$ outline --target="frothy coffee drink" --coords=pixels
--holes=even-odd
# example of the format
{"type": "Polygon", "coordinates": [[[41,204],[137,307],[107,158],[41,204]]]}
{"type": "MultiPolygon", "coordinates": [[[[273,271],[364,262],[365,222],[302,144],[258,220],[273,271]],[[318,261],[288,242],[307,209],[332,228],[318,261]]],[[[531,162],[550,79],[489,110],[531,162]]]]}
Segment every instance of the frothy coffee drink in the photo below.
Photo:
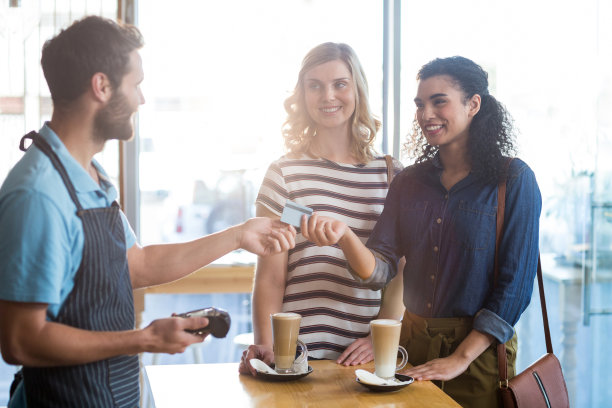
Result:
{"type": "Polygon", "coordinates": [[[401,322],[396,320],[386,319],[372,320],[370,326],[371,330],[371,334],[374,352],[375,368],[376,375],[382,378],[390,378],[394,377],[396,370],[406,364],[404,360],[398,368],[397,361],[398,349],[401,349],[403,357],[407,360],[407,356],[404,355],[403,347],[398,347],[401,328],[401,322]]]}
{"type": "Polygon", "coordinates": [[[296,351],[301,319],[301,314],[284,312],[282,313],[276,313],[271,315],[271,319],[273,335],[273,346],[275,362],[275,369],[279,372],[290,370],[296,357],[296,351]]]}

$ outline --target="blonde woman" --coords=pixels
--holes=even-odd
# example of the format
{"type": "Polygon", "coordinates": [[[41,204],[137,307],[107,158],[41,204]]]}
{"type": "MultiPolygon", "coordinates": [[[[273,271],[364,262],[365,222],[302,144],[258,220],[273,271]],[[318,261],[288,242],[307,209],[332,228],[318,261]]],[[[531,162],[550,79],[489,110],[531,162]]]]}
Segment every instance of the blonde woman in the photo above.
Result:
{"type": "MultiPolygon", "coordinates": [[[[289,200],[342,220],[365,242],[382,211],[388,188],[387,165],[384,157],[376,155],[372,147],[380,122],[372,115],[368,101],[368,85],[361,65],[350,45],[336,43],[324,43],[314,48],[305,56],[293,94],[284,102],[288,115],[283,130],[287,154],[270,165],[256,201],[257,215],[278,219],[285,204],[289,200]]],[[[302,314],[300,339],[307,344],[310,359],[334,359],[338,364],[355,365],[371,361],[373,357],[369,331],[369,321],[378,317],[401,318],[403,310],[401,302],[401,275],[387,290],[397,294],[383,299],[394,299],[395,303],[381,301],[381,290],[373,291],[355,282],[348,271],[345,255],[338,247],[318,247],[297,234],[295,249],[271,257],[258,259],[253,296],[253,320],[255,344],[244,352],[240,369],[242,373],[256,373],[247,361],[256,357],[270,364],[273,360],[270,314],[282,311],[302,314]]],[[[393,173],[400,172],[401,164],[395,160],[391,165],[393,173]]]]}

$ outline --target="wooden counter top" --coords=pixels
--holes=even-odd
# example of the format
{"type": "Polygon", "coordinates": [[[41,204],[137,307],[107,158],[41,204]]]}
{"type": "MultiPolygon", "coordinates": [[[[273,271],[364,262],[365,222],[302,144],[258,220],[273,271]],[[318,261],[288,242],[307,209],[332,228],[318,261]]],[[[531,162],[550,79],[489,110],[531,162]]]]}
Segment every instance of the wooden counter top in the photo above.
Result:
{"type": "Polygon", "coordinates": [[[238,374],[238,363],[222,364],[164,365],[145,367],[156,408],[177,407],[249,407],[256,408],[293,407],[324,408],[392,407],[396,408],[425,407],[461,407],[431,382],[427,381],[416,382],[398,391],[381,393],[373,392],[355,382],[355,369],[360,368],[373,371],[373,363],[352,367],[341,366],[332,361],[322,360],[308,362],[314,368],[311,374],[297,381],[285,382],[270,382],[261,380],[251,376],[238,374]]]}

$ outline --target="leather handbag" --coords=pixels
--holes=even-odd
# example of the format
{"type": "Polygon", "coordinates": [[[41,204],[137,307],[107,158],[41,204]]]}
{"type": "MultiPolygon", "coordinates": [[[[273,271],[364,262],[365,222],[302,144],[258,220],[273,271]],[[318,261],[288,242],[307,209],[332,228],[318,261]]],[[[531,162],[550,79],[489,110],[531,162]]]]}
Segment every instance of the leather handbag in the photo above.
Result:
{"type": "MultiPolygon", "coordinates": [[[[506,348],[504,343],[497,345],[499,375],[500,379],[499,385],[502,403],[504,408],[569,408],[568,392],[559,361],[553,353],[546,306],[540,257],[538,257],[537,273],[547,353],[522,372],[511,379],[508,379],[507,371],[506,348]]],[[[505,206],[505,198],[506,182],[505,180],[498,185],[498,198],[495,259],[495,283],[497,283],[498,273],[498,250],[502,232],[505,206]]]]}

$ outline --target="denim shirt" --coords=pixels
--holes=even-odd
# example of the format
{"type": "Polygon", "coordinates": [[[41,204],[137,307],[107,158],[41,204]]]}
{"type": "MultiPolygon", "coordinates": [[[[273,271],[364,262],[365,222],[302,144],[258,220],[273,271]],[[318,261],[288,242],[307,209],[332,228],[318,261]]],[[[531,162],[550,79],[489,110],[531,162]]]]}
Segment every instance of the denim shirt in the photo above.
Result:
{"type": "Polygon", "coordinates": [[[497,201],[497,184],[481,182],[471,173],[447,191],[440,181],[442,166],[436,157],[427,164],[405,168],[393,181],[386,199],[384,209],[367,243],[376,260],[375,272],[366,280],[357,279],[374,289],[384,286],[395,276],[398,259],[405,255],[403,300],[407,310],[423,317],[474,317],[473,328],[491,335],[501,342],[507,342],[513,335],[513,327],[530,302],[539,253],[538,242],[541,195],[533,172],[523,161],[516,159],[511,162],[507,182],[504,227],[499,249],[499,277],[494,289],[494,269],[497,201]]]}

